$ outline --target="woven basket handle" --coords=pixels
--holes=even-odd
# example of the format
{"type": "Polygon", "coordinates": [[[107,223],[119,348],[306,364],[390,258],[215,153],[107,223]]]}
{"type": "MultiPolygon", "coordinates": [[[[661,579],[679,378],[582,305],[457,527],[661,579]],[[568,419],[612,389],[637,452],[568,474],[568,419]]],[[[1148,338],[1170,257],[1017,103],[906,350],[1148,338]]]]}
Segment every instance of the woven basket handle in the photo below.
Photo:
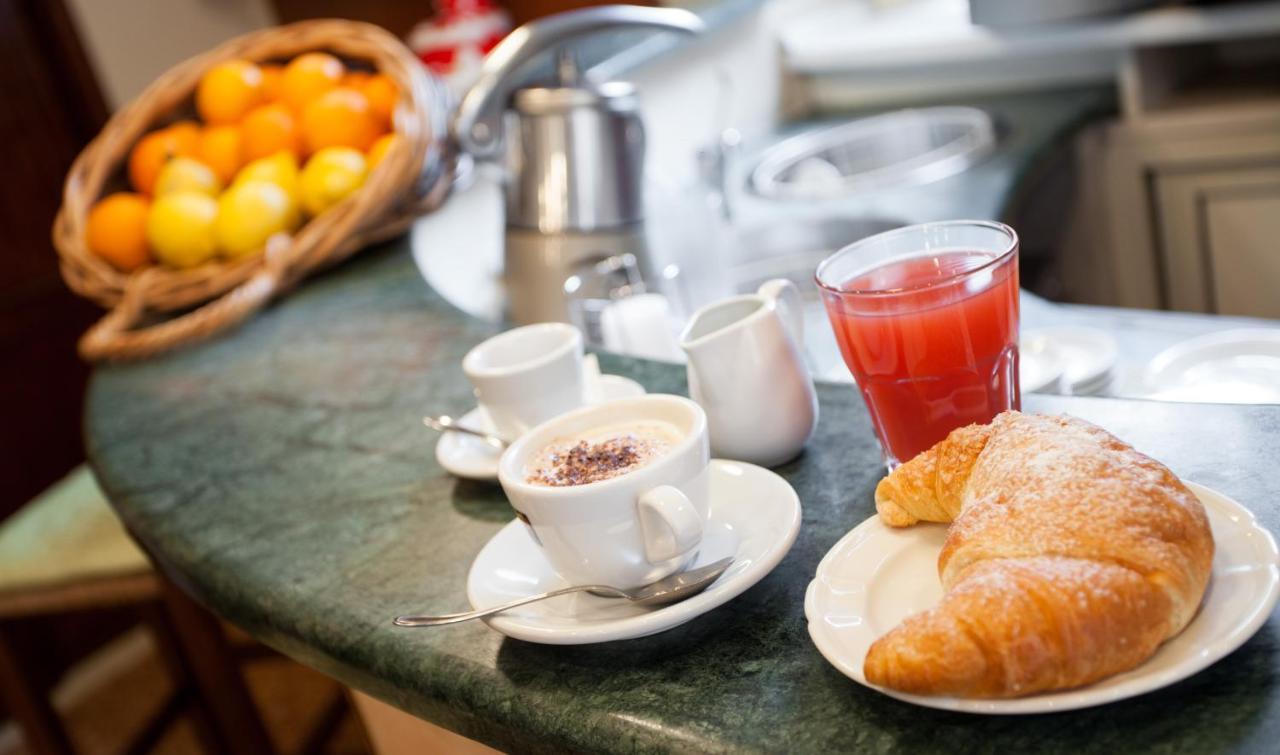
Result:
{"type": "Polygon", "coordinates": [[[80,339],[78,349],[81,356],[90,361],[135,359],[150,356],[182,344],[203,340],[243,321],[265,306],[282,287],[287,266],[283,259],[290,242],[287,235],[282,234],[268,242],[263,266],[244,282],[208,303],[177,317],[146,327],[134,328],[146,311],[145,303],[154,275],[162,274],[154,268],[142,272],[130,281],[116,307],[89,329],[80,339]]]}

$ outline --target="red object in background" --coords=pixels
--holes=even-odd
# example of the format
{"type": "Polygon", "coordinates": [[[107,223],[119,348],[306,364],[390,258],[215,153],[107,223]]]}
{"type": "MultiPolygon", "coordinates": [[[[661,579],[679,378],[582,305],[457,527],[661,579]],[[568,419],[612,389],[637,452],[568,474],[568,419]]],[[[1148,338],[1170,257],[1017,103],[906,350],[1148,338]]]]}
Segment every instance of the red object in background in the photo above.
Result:
{"type": "Polygon", "coordinates": [[[985,423],[1004,410],[1020,408],[1017,367],[1018,307],[1018,270],[1016,247],[1005,257],[993,252],[958,250],[927,250],[911,257],[895,259],[822,288],[824,299],[842,354],[865,399],[889,463],[909,460],[945,437],[952,429],[972,423],[985,423]]]}
{"type": "Polygon", "coordinates": [[[418,53],[419,58],[433,71],[438,72],[447,71],[451,70],[457,54],[456,48],[452,47],[440,47],[442,48],[429,49],[418,53]]]}
{"type": "Polygon", "coordinates": [[[437,14],[432,18],[417,25],[409,34],[408,45],[429,69],[446,80],[457,95],[473,84],[484,56],[505,37],[512,27],[509,16],[487,0],[437,0],[437,14]]]}

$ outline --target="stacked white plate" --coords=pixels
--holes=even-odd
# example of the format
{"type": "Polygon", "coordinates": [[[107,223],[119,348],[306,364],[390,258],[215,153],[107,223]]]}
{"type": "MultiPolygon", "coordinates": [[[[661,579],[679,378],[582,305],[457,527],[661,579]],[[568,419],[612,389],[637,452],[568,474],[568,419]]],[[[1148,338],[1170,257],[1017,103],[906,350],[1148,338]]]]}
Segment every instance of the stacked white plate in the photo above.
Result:
{"type": "Polygon", "coordinates": [[[1208,334],[1175,345],[1158,354],[1147,366],[1143,379],[1151,398],[1160,400],[1217,403],[1248,403],[1263,404],[1280,403],[1280,329],[1241,329],[1208,334]]]}
{"type": "Polygon", "coordinates": [[[1019,359],[1020,385],[1022,393],[1064,394],[1064,371],[1062,361],[1055,349],[1044,339],[1027,340],[1023,338],[1019,347],[1019,359]]]}
{"type": "Polygon", "coordinates": [[[1027,330],[1020,339],[1020,384],[1024,393],[1037,392],[1084,396],[1106,395],[1115,377],[1118,360],[1118,348],[1115,339],[1105,332],[1094,328],[1071,326],[1027,330]]]}

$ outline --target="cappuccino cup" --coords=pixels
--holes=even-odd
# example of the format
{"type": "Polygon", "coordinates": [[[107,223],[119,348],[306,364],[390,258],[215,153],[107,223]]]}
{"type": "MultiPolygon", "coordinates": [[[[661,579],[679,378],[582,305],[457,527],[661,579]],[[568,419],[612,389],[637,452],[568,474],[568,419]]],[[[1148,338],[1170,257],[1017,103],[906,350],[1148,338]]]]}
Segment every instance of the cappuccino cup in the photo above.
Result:
{"type": "Polygon", "coordinates": [[[601,584],[625,589],[645,585],[685,568],[698,553],[709,512],[709,446],[706,415],[698,405],[683,397],[655,394],[582,408],[552,419],[525,433],[508,448],[499,461],[498,479],[512,505],[555,570],[572,585],[601,584]]]}

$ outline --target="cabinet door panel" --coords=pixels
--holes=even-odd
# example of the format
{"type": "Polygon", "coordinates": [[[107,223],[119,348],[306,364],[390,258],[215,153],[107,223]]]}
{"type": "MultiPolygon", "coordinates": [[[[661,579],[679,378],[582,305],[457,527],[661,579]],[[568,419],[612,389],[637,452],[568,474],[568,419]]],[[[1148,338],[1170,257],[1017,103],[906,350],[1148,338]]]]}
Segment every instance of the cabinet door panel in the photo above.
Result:
{"type": "Polygon", "coordinates": [[[1258,167],[1160,173],[1154,181],[1162,283],[1165,299],[1171,309],[1196,312],[1259,315],[1269,306],[1258,299],[1259,288],[1269,283],[1280,288],[1280,262],[1275,254],[1280,205],[1280,165],[1272,164],[1258,167]],[[1211,237],[1211,223],[1218,238],[1211,237]]]}
{"type": "Polygon", "coordinates": [[[1204,198],[1203,211],[1206,238],[1213,269],[1212,285],[1218,313],[1280,318],[1280,180],[1272,184],[1207,192],[1204,198]]]}
{"type": "Polygon", "coordinates": [[[1127,120],[1110,124],[1095,134],[1090,157],[1101,167],[1092,183],[1094,196],[1102,203],[1095,216],[1100,219],[1104,248],[1098,257],[1107,262],[1078,271],[1085,278],[1104,274],[1110,278],[1094,288],[1120,306],[1155,307],[1207,312],[1211,310],[1195,258],[1169,251],[1168,244],[1185,244],[1189,233],[1194,237],[1195,222],[1175,219],[1180,212],[1193,212],[1196,180],[1216,174],[1238,176],[1240,171],[1267,165],[1280,165],[1280,106],[1270,104],[1248,109],[1226,108],[1181,115],[1163,114],[1136,122],[1127,120]],[[1190,264],[1196,269],[1170,269],[1190,264]]]}
{"type": "Polygon", "coordinates": [[[1156,218],[1159,234],[1157,244],[1159,255],[1158,263],[1164,300],[1169,308],[1174,310],[1208,313],[1214,311],[1207,282],[1211,274],[1203,255],[1199,231],[1200,221],[1196,207],[1202,173],[1157,178],[1155,185],[1156,218]]]}

